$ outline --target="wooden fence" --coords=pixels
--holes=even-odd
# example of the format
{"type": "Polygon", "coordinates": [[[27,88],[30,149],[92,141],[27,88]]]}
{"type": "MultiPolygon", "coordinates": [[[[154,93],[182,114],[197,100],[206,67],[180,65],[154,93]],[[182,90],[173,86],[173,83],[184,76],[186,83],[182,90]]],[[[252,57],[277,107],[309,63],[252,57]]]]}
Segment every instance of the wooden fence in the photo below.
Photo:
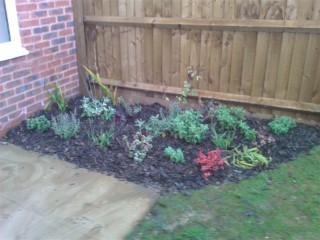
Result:
{"type": "Polygon", "coordinates": [[[150,92],[165,92],[175,94],[180,94],[183,81],[187,79],[187,67],[190,66],[201,73],[203,80],[192,83],[201,97],[212,98],[224,101],[249,104],[252,111],[269,114],[279,114],[293,111],[296,116],[306,119],[320,121],[320,0],[73,0],[76,36],[79,65],[84,65],[99,72],[106,82],[110,77],[117,86],[133,90],[144,90],[150,92]],[[108,67],[110,75],[106,74],[108,67]]]}

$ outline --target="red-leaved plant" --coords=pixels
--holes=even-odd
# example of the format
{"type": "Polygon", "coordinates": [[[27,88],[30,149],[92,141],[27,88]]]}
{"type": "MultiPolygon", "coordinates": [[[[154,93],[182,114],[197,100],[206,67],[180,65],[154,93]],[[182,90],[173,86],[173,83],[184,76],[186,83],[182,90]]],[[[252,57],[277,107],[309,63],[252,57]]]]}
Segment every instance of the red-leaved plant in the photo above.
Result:
{"type": "Polygon", "coordinates": [[[217,171],[223,169],[224,169],[224,165],[227,163],[226,159],[221,157],[221,151],[220,149],[216,149],[218,150],[208,152],[208,156],[204,155],[200,149],[199,153],[199,157],[195,160],[195,163],[201,165],[201,169],[203,178],[206,180],[211,176],[213,171],[217,171]]]}

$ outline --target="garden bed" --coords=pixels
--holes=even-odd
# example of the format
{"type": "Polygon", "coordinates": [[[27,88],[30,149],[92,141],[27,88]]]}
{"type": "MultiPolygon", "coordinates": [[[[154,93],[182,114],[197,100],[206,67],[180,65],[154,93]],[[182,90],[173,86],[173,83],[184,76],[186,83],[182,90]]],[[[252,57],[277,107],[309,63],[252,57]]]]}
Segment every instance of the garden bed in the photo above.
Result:
{"type": "MultiPolygon", "coordinates": [[[[232,145],[236,147],[246,146],[251,147],[258,146],[263,155],[273,160],[266,166],[258,166],[252,169],[242,169],[231,164],[225,165],[224,169],[213,172],[207,181],[202,176],[199,165],[194,164],[199,155],[199,149],[206,153],[216,149],[210,138],[211,130],[206,133],[205,140],[198,144],[191,144],[179,139],[176,135],[166,132],[153,138],[152,147],[142,162],[137,162],[128,157],[128,152],[123,138],[124,134],[130,140],[137,131],[136,120],[140,119],[146,122],[153,116],[159,113],[161,107],[166,116],[167,112],[160,104],[142,105],[141,111],[135,114],[130,114],[124,110],[123,106],[116,106],[116,113],[110,121],[98,117],[94,118],[89,118],[81,116],[83,112],[81,105],[81,97],[70,100],[67,112],[72,112],[76,111],[75,115],[80,121],[80,131],[74,138],[64,139],[54,134],[52,130],[41,132],[27,129],[25,122],[10,130],[5,137],[6,141],[20,146],[28,150],[32,150],[44,154],[55,154],[60,158],[81,167],[111,175],[121,179],[166,191],[173,192],[199,188],[209,184],[219,184],[231,182],[236,182],[254,175],[262,171],[275,168],[278,164],[286,162],[295,158],[301,153],[306,153],[313,146],[320,143],[320,128],[299,124],[285,135],[274,135],[268,131],[268,121],[259,119],[247,118],[246,121],[250,127],[257,130],[258,134],[263,133],[263,137],[253,141],[248,141],[243,134],[237,131],[232,145]],[[87,133],[93,127],[98,131],[109,128],[115,122],[114,139],[109,147],[103,148],[94,143],[87,133]],[[176,163],[169,160],[164,154],[164,149],[170,146],[175,149],[179,148],[183,151],[185,158],[185,163],[176,163]],[[274,139],[274,141],[267,140],[274,139]]],[[[58,110],[47,111],[39,111],[35,116],[45,115],[49,119],[59,114],[58,110]]],[[[204,118],[204,123],[210,125],[212,119],[204,118]]],[[[205,107],[201,111],[206,112],[205,107]]]]}

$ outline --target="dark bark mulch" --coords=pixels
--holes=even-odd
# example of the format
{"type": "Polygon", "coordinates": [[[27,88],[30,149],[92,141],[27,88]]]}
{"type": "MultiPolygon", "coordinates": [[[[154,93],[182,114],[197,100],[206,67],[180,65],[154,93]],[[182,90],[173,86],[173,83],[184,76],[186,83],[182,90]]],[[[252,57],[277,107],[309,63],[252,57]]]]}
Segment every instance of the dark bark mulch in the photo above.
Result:
{"type": "MultiPolygon", "coordinates": [[[[152,105],[143,105],[142,111],[134,116],[127,115],[121,107],[117,107],[117,113],[115,117],[116,127],[116,137],[111,147],[107,149],[101,149],[90,141],[85,130],[91,122],[87,119],[81,117],[81,131],[75,139],[64,140],[54,134],[51,130],[43,133],[27,130],[24,123],[10,130],[5,137],[6,141],[20,146],[28,150],[32,150],[44,154],[56,154],[59,158],[75,164],[80,167],[104,173],[122,179],[150,187],[156,187],[163,191],[176,192],[185,192],[189,189],[200,188],[208,184],[218,184],[230,182],[236,182],[254,175],[262,171],[275,168],[279,164],[292,160],[302,153],[307,153],[313,145],[320,144],[320,128],[299,124],[286,135],[276,136],[266,132],[268,121],[256,119],[247,119],[250,126],[261,131],[265,131],[267,136],[274,137],[275,142],[258,147],[264,155],[273,159],[267,167],[260,167],[250,170],[244,170],[228,165],[224,170],[214,173],[207,182],[202,178],[200,167],[194,164],[200,148],[205,153],[215,148],[208,135],[208,139],[199,145],[188,144],[173,137],[168,134],[165,138],[159,137],[153,139],[153,147],[142,163],[137,163],[128,158],[122,138],[123,135],[132,136],[137,129],[134,125],[136,119],[148,120],[152,115],[156,115],[162,106],[158,104],[152,105]],[[182,149],[185,155],[186,164],[177,164],[170,161],[164,156],[164,149],[169,146],[182,149]]],[[[69,102],[69,111],[77,110],[77,117],[81,115],[80,98],[75,98],[69,102]]],[[[235,146],[246,144],[253,147],[253,144],[245,140],[241,134],[237,134],[234,142],[235,146]]],[[[94,119],[93,124],[97,129],[111,126],[106,121],[99,119],[94,119]]],[[[49,118],[57,114],[57,111],[40,111],[37,115],[44,114],[49,118]]]]}

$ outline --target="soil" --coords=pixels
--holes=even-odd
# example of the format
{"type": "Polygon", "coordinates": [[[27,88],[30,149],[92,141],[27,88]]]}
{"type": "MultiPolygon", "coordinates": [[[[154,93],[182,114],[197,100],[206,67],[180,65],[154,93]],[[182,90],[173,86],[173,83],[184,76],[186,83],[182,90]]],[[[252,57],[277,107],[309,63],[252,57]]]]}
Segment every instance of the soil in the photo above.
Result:
{"type": "MultiPolygon", "coordinates": [[[[164,137],[155,137],[152,142],[153,147],[149,152],[143,162],[137,163],[128,158],[124,143],[122,139],[124,134],[131,138],[137,130],[134,123],[136,119],[148,120],[153,115],[158,114],[162,106],[158,104],[142,105],[142,111],[134,115],[130,115],[121,107],[117,105],[117,113],[114,118],[116,125],[115,139],[110,147],[105,149],[99,147],[90,140],[85,130],[94,125],[97,132],[110,126],[110,122],[97,118],[92,120],[80,117],[82,112],[80,98],[79,96],[69,102],[68,112],[76,110],[76,114],[81,120],[81,129],[76,138],[64,140],[57,136],[52,131],[40,132],[28,130],[24,122],[9,131],[5,137],[6,141],[20,146],[28,150],[32,150],[44,154],[56,154],[59,158],[75,164],[79,167],[101,172],[121,179],[151,187],[155,187],[164,192],[180,192],[188,194],[188,190],[200,188],[210,184],[219,184],[231,182],[237,182],[257,174],[262,171],[273,169],[279,164],[292,160],[302,153],[306,153],[315,145],[320,144],[320,128],[300,124],[295,128],[290,130],[288,134],[280,136],[273,135],[266,130],[269,121],[250,118],[246,119],[249,125],[262,133],[262,138],[258,138],[257,142],[248,142],[239,132],[235,137],[233,146],[247,145],[251,147],[258,145],[264,156],[273,158],[268,167],[259,167],[249,170],[241,169],[228,164],[223,171],[215,172],[206,182],[202,177],[200,167],[194,163],[200,149],[205,153],[216,148],[211,141],[209,132],[206,140],[200,144],[189,144],[168,134],[164,137]],[[183,149],[186,161],[185,165],[171,162],[164,155],[164,149],[169,146],[183,149]],[[274,138],[274,142],[263,141],[274,138]]],[[[55,110],[38,112],[36,116],[43,114],[50,119],[59,113],[55,110]]]]}

